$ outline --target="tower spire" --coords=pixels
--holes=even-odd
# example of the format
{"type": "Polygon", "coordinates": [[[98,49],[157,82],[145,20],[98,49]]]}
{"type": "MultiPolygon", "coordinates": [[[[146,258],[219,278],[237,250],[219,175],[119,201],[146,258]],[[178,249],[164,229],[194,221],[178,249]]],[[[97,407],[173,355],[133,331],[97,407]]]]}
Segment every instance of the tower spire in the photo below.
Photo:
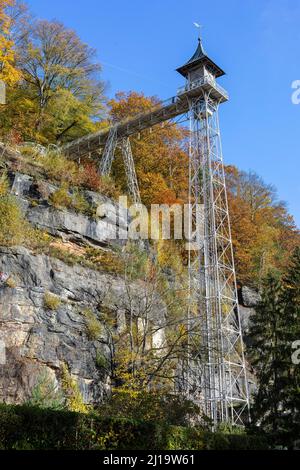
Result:
{"type": "MultiPolygon", "coordinates": [[[[195,52],[191,58],[182,66],[177,69],[178,72],[186,78],[188,77],[189,73],[195,69],[199,69],[203,65],[217,78],[222,76],[226,74],[207,54],[203,46],[201,35],[199,32],[198,40],[198,44],[195,52]]],[[[193,23],[198,25],[197,28],[199,29],[202,27],[197,23],[193,23]]]]}

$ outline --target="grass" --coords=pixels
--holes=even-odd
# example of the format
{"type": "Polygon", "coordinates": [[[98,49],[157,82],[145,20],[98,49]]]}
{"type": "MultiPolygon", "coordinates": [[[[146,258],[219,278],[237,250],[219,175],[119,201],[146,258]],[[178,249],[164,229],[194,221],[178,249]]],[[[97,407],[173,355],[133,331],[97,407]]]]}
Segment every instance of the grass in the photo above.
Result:
{"type": "Polygon", "coordinates": [[[55,311],[58,309],[61,304],[61,299],[57,296],[49,292],[46,292],[44,298],[44,305],[48,310],[55,311]]]}
{"type": "Polygon", "coordinates": [[[50,197],[50,201],[54,207],[58,209],[65,208],[71,208],[72,206],[72,199],[70,195],[69,196],[69,191],[68,187],[66,183],[63,183],[61,187],[54,192],[50,197]]]}
{"type": "Polygon", "coordinates": [[[0,177],[0,197],[2,197],[8,194],[9,189],[9,185],[7,175],[4,171],[3,173],[0,177]]]}
{"type": "Polygon", "coordinates": [[[107,370],[108,368],[108,361],[106,357],[99,351],[97,351],[96,356],[95,363],[98,369],[103,370],[107,370]]]}
{"type": "Polygon", "coordinates": [[[90,341],[94,341],[98,339],[101,336],[103,329],[101,324],[97,318],[94,312],[90,309],[86,309],[83,313],[85,320],[86,330],[88,338],[90,341]]]}
{"type": "MultiPolygon", "coordinates": [[[[21,149],[22,158],[18,161],[18,171],[22,171],[22,167],[26,173],[36,177],[42,172],[46,178],[54,183],[58,183],[65,184],[71,187],[76,187],[83,188],[98,192],[107,196],[113,199],[117,199],[120,193],[119,189],[110,177],[101,177],[98,173],[96,164],[92,162],[79,164],[66,158],[64,155],[57,151],[50,150],[44,155],[39,154],[35,149],[29,147],[21,149]]],[[[76,201],[79,206],[84,202],[76,201]]]]}
{"type": "Polygon", "coordinates": [[[11,277],[7,279],[6,283],[5,283],[8,288],[15,289],[17,286],[16,281],[11,277]]]}
{"type": "Polygon", "coordinates": [[[27,236],[27,232],[29,224],[24,218],[21,209],[16,200],[13,196],[8,195],[0,196],[0,244],[4,246],[10,246],[19,245],[26,241],[27,236]]]}
{"type": "Polygon", "coordinates": [[[58,259],[72,267],[77,264],[95,271],[103,272],[116,275],[120,275],[124,274],[124,262],[119,256],[114,253],[108,252],[93,248],[86,248],[84,255],[76,255],[66,250],[59,248],[56,246],[50,246],[49,253],[51,257],[58,259]]]}
{"type": "Polygon", "coordinates": [[[105,251],[93,248],[87,248],[86,253],[86,259],[92,263],[99,271],[103,271],[115,274],[123,274],[125,269],[124,261],[121,257],[114,253],[109,251],[105,251]]]}

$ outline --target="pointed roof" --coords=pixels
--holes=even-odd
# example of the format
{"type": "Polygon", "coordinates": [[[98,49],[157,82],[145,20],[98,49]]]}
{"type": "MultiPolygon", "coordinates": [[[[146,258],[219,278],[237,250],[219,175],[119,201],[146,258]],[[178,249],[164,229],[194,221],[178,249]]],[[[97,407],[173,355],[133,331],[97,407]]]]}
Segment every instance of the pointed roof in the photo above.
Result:
{"type": "Polygon", "coordinates": [[[210,59],[207,55],[203,47],[202,42],[200,37],[198,40],[198,46],[194,54],[188,62],[176,70],[185,77],[187,77],[189,71],[191,71],[196,68],[201,64],[205,65],[213,72],[216,77],[219,77],[225,75],[225,72],[210,59]]]}

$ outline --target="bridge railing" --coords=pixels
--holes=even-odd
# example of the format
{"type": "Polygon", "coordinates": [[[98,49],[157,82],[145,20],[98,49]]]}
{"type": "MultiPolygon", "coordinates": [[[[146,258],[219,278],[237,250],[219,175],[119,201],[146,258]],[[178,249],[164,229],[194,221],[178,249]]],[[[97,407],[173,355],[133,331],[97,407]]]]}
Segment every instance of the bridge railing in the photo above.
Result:
{"type": "Polygon", "coordinates": [[[218,91],[225,97],[228,99],[229,97],[228,93],[223,87],[219,85],[213,77],[209,76],[203,76],[203,77],[190,83],[188,83],[184,86],[179,88],[177,92],[177,96],[179,96],[187,92],[205,85],[208,84],[210,85],[218,91]]]}

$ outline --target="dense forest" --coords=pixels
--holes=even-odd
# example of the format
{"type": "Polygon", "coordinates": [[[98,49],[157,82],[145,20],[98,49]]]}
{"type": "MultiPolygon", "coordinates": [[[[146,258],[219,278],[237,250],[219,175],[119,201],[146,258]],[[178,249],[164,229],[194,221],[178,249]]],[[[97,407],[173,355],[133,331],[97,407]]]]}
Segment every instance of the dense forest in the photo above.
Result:
{"type": "MultiPolygon", "coordinates": [[[[0,105],[0,139],[9,149],[20,149],[23,158],[18,164],[18,170],[31,175],[33,159],[61,188],[52,197],[52,203],[58,207],[77,207],[81,211],[88,211],[81,197],[71,200],[68,194],[70,187],[83,187],[114,198],[126,192],[126,177],[120,155],[115,159],[111,178],[101,178],[97,171],[98,162],[94,160],[84,161],[79,165],[54,152],[63,144],[105,127],[112,121],[118,121],[148,109],[159,102],[159,97],[148,97],[134,91],[120,92],[112,99],[107,99],[105,83],[101,80],[101,64],[95,60],[96,52],[82,41],[76,32],[57,21],[38,20],[32,16],[26,4],[18,0],[0,0],[0,78],[6,85],[7,105],[0,105]],[[29,142],[48,150],[48,154],[41,159],[37,152],[33,157],[29,142]]],[[[291,447],[299,427],[299,367],[291,363],[290,344],[300,338],[299,324],[300,320],[300,233],[285,203],[279,200],[276,189],[252,171],[243,171],[233,166],[226,166],[226,173],[234,252],[239,287],[247,285],[261,292],[262,299],[256,311],[250,335],[252,340],[248,353],[258,378],[258,388],[253,409],[253,424],[248,431],[247,443],[250,447],[255,434],[255,425],[259,424],[264,439],[272,435],[272,445],[291,447]]],[[[171,398],[164,400],[164,386],[158,394],[145,393],[149,388],[146,378],[153,373],[153,359],[143,358],[146,365],[137,372],[128,371],[129,355],[132,362],[132,351],[125,343],[115,372],[122,384],[112,402],[99,411],[107,430],[98,443],[103,449],[117,428],[126,440],[121,419],[125,412],[130,422],[132,436],[147,432],[157,438],[154,424],[157,419],[162,425],[164,439],[172,439],[172,446],[197,446],[201,448],[233,446],[231,433],[239,439],[232,430],[221,430],[215,442],[206,428],[190,430],[187,437],[179,426],[186,426],[186,419],[196,413],[192,403],[171,398]],[[149,428],[139,429],[139,420],[146,417],[149,428]],[[113,427],[108,427],[107,420],[112,415],[117,416],[113,427]]],[[[132,145],[142,200],[145,205],[183,203],[188,202],[188,129],[168,122],[132,138],[132,145]]],[[[24,223],[18,209],[7,195],[7,173],[0,153],[0,244],[6,246],[25,243],[25,239],[36,238],[32,243],[35,247],[48,243],[39,232],[26,232],[20,228],[24,223]]],[[[87,417],[80,417],[85,422],[78,424],[72,412],[88,412],[66,370],[65,381],[73,391],[66,410],[47,382],[43,382],[36,390],[30,405],[37,408],[44,396],[53,396],[50,407],[57,409],[65,426],[69,423],[75,434],[80,429],[85,439],[90,424],[87,417]]],[[[172,267],[181,277],[185,261],[184,251],[180,243],[161,241],[156,246],[160,267],[154,269],[142,260],[143,275],[149,284],[157,286],[162,277],[165,266],[172,267]]],[[[27,408],[20,410],[0,408],[0,419],[4,424],[12,417],[18,422],[26,419],[27,408]]],[[[44,405],[41,410],[34,408],[36,423],[28,432],[34,435],[49,417],[44,405]]],[[[186,333],[181,329],[171,329],[172,343],[177,345],[179,355],[184,343],[186,333]]],[[[159,371],[163,378],[167,378],[170,361],[164,361],[159,371]]],[[[97,330],[97,323],[90,317],[92,333],[97,330]]],[[[181,297],[175,290],[167,293],[169,303],[171,294],[181,297]]]]}

